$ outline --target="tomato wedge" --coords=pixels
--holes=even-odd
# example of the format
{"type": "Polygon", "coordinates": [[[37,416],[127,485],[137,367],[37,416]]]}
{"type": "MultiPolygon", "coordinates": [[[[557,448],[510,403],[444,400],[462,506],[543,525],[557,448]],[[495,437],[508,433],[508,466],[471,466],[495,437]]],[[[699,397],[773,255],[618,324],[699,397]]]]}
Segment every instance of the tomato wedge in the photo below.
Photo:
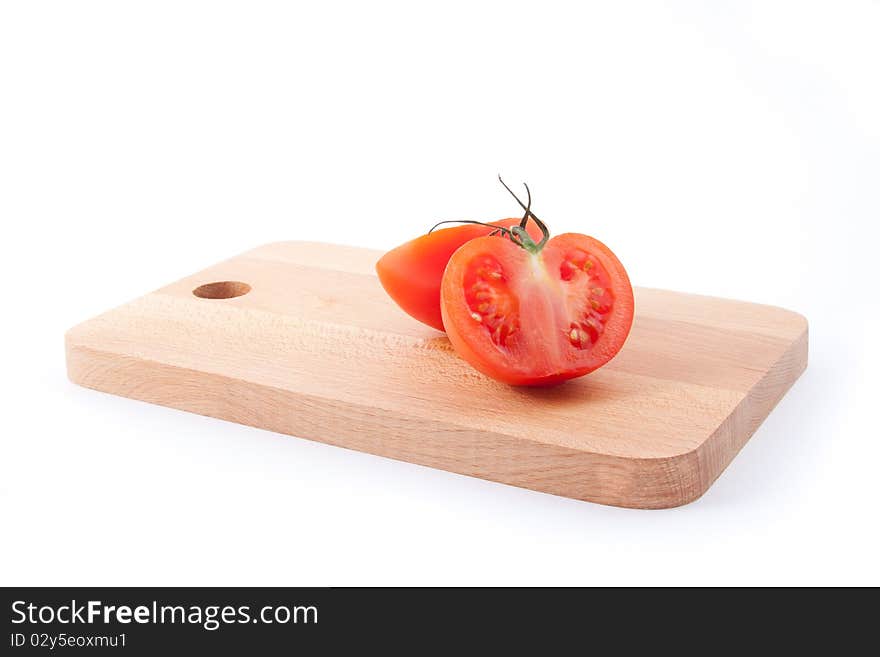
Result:
{"type": "MultiPolygon", "coordinates": [[[[440,290],[442,276],[450,258],[457,249],[470,240],[489,235],[493,226],[508,228],[518,224],[522,220],[510,218],[483,225],[464,224],[456,227],[436,230],[399,246],[385,254],[376,264],[376,270],[381,284],[394,301],[412,317],[440,331],[444,330],[440,307],[440,290]]],[[[532,224],[526,228],[535,239],[539,238],[541,233],[532,224]]],[[[492,240],[504,238],[492,236],[492,240]]]]}
{"type": "Polygon", "coordinates": [[[497,380],[513,385],[550,385],[589,373],[611,360],[623,346],[632,325],[634,309],[633,291],[624,267],[608,247],[594,238],[574,233],[562,234],[548,240],[544,239],[539,245],[525,239],[527,248],[508,239],[481,237],[468,242],[455,251],[446,268],[441,287],[441,316],[449,338],[457,353],[478,370],[497,380]]]}

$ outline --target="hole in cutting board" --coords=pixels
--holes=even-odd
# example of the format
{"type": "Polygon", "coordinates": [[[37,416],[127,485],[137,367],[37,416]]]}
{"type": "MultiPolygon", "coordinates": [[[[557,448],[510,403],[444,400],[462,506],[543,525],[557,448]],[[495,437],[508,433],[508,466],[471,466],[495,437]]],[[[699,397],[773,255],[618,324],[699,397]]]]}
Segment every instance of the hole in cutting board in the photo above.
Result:
{"type": "Polygon", "coordinates": [[[245,283],[236,281],[221,281],[201,285],[193,290],[193,294],[198,297],[208,299],[227,299],[241,296],[248,293],[251,289],[251,286],[245,283]]]}

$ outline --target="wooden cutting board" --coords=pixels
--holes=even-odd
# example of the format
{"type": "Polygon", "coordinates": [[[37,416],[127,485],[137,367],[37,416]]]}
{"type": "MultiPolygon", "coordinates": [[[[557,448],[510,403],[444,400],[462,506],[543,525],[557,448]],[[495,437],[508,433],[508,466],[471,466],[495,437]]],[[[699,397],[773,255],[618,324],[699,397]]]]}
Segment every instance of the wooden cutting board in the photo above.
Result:
{"type": "Polygon", "coordinates": [[[625,347],[613,361],[595,373],[550,389],[513,388],[487,379],[457,357],[444,335],[409,318],[386,296],[373,272],[379,252],[326,244],[283,242],[262,246],[165,287],[71,329],[66,336],[67,365],[71,381],[90,388],[304,438],[564,496],[624,507],[663,508],[686,504],[704,494],[807,365],[807,323],[803,316],[780,308],[644,288],[636,289],[636,320],[625,347]]]}

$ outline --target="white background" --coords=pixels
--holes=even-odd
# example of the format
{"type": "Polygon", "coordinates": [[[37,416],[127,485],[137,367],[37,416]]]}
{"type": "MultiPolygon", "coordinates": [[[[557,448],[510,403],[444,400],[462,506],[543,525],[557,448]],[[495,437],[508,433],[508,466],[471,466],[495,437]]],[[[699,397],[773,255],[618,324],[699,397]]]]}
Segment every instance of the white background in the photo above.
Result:
{"type": "Polygon", "coordinates": [[[370,3],[165,2],[27,2],[0,4],[0,225],[2,229],[2,453],[0,457],[0,584],[253,584],[878,584],[878,336],[877,267],[880,179],[880,5],[876,2],[464,3],[370,3]],[[252,246],[281,239],[323,240],[388,249],[443,218],[500,218],[517,210],[494,179],[497,173],[532,185],[536,210],[555,230],[591,233],[613,246],[637,284],[778,304],[806,314],[811,324],[810,367],[712,489],[693,505],[669,511],[629,511],[563,499],[365,455],[88,391],[65,380],[63,333],[71,325],[252,246]]]}

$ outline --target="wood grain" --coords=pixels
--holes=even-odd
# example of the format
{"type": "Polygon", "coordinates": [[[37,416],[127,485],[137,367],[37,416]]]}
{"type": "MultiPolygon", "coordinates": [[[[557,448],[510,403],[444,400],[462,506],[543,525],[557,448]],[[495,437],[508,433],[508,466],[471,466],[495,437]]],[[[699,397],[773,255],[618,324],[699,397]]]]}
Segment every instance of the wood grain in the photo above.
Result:
{"type": "Polygon", "coordinates": [[[801,315],[780,308],[651,289],[636,289],[636,320],[624,349],[610,364],[589,376],[549,389],[512,388],[485,378],[457,357],[444,335],[409,318],[386,297],[372,271],[379,252],[326,244],[283,242],[262,246],[167,286],[71,329],[65,336],[69,379],[93,389],[331,444],[578,499],[634,508],[667,508],[694,501],[707,490],[805,368],[807,361],[807,322],[801,315]]]}

